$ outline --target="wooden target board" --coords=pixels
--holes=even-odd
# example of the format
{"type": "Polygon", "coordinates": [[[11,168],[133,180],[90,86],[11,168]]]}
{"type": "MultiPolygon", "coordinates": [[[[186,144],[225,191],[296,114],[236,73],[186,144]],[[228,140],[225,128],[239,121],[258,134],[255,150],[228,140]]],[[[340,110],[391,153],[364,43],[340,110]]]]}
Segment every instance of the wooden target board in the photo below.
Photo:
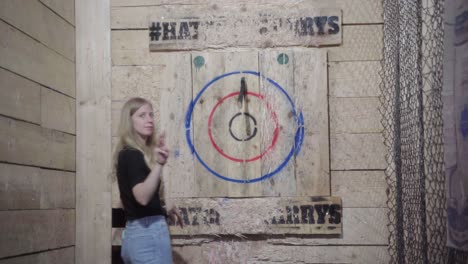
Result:
{"type": "Polygon", "coordinates": [[[191,197],[249,197],[282,196],[329,196],[329,156],[326,51],[309,49],[268,50],[259,51],[217,52],[195,52],[183,55],[166,56],[165,77],[162,86],[173,87],[160,93],[161,128],[169,131],[168,142],[174,154],[166,170],[169,196],[174,198],[191,197]]]}

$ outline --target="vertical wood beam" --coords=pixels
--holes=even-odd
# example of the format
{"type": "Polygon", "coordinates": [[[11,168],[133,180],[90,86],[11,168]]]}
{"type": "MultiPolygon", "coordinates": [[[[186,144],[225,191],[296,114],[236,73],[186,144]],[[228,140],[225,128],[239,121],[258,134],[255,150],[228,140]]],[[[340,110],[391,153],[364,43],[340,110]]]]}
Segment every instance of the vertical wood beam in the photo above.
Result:
{"type": "Polygon", "coordinates": [[[75,2],[76,48],[76,90],[77,136],[76,209],[76,247],[75,256],[76,264],[95,263],[109,264],[111,260],[111,159],[111,151],[111,61],[110,38],[110,0],[81,0],[75,2]]]}

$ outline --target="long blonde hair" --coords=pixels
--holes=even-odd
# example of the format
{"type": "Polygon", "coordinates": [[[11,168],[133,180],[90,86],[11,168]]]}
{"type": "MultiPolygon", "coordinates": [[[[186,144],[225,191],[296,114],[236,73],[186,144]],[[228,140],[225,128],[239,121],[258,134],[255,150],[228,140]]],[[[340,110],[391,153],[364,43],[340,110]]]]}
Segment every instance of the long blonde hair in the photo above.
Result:
{"type": "Polygon", "coordinates": [[[156,133],[154,133],[148,137],[144,145],[140,143],[137,139],[137,135],[134,129],[133,125],[132,116],[138,109],[144,105],[148,105],[152,106],[151,102],[143,98],[138,97],[134,97],[126,101],[121,111],[120,120],[118,130],[118,135],[119,139],[114,152],[114,169],[117,164],[119,152],[126,147],[130,147],[139,150],[143,153],[146,164],[151,168],[154,163],[153,152],[153,148],[157,146],[156,133]]]}

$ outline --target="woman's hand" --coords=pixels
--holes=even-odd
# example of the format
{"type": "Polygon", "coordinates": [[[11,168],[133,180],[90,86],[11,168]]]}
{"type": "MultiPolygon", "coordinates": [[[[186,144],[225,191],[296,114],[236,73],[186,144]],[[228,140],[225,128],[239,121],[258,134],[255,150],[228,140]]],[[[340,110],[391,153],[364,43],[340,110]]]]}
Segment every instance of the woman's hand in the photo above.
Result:
{"type": "Polygon", "coordinates": [[[169,156],[169,150],[165,144],[165,134],[164,132],[159,135],[159,138],[158,143],[159,141],[158,147],[155,147],[153,151],[153,154],[155,158],[157,163],[161,165],[165,165],[169,156]]]}
{"type": "Polygon", "coordinates": [[[168,210],[168,214],[171,219],[172,223],[174,223],[174,224],[178,222],[181,228],[183,228],[184,225],[182,217],[181,217],[179,209],[178,210],[177,206],[170,206],[172,207],[168,210]]]}

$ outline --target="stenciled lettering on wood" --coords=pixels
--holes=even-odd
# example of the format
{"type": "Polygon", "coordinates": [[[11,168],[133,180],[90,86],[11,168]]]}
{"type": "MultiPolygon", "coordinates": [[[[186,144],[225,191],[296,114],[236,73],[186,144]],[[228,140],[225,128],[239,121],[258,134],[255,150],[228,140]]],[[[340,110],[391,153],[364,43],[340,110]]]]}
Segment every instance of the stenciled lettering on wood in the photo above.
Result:
{"type": "Polygon", "coordinates": [[[300,45],[311,46],[334,45],[341,43],[341,10],[335,9],[318,9],[314,14],[292,14],[288,16],[269,14],[256,14],[237,16],[230,18],[223,17],[204,20],[203,18],[185,19],[174,18],[152,19],[149,23],[149,30],[150,50],[155,51],[159,50],[176,49],[206,48],[216,46],[244,46],[263,47],[300,45]]]}
{"type": "Polygon", "coordinates": [[[341,224],[341,204],[308,204],[310,205],[290,206],[286,206],[285,209],[286,215],[280,215],[277,220],[277,217],[273,217],[270,223],[273,224],[307,224],[311,225],[316,224],[341,224]]]}
{"type": "Polygon", "coordinates": [[[183,200],[179,208],[185,228],[181,229],[178,224],[170,222],[171,234],[234,234],[238,233],[247,234],[306,234],[337,235],[341,234],[342,216],[341,198],[335,197],[321,197],[317,198],[303,197],[295,198],[278,198],[228,199],[207,199],[202,198],[190,200],[183,200]]]}
{"type": "MultiPolygon", "coordinates": [[[[294,32],[296,36],[332,35],[340,33],[339,16],[322,16],[320,17],[302,17],[298,19],[278,19],[278,23],[275,23],[270,29],[265,26],[262,27],[258,30],[259,34],[267,34],[268,30],[278,31],[278,28],[284,25],[290,30],[294,32]],[[328,27],[327,31],[324,30],[327,25],[328,27]]],[[[149,28],[150,33],[149,34],[151,41],[156,41],[189,40],[198,40],[198,31],[199,25],[206,25],[206,27],[217,26],[223,26],[223,22],[214,23],[213,21],[206,22],[196,21],[182,21],[178,22],[152,22],[149,28]]]]}
{"type": "MultiPolygon", "coordinates": [[[[325,224],[327,219],[327,224],[341,224],[341,204],[307,204],[309,205],[289,206],[280,209],[280,212],[284,212],[284,214],[272,217],[270,221],[266,221],[267,224],[277,225],[292,224],[307,224],[311,225],[316,224],[325,224]]],[[[179,209],[184,225],[214,225],[212,224],[220,225],[220,213],[213,209],[203,209],[200,207],[181,207],[179,209]]],[[[170,222],[170,225],[175,225],[174,223],[170,222]]]]}
{"type": "MultiPolygon", "coordinates": [[[[201,225],[220,225],[220,214],[216,210],[212,209],[203,209],[200,207],[179,207],[181,218],[185,225],[190,225],[194,226],[201,225]]],[[[169,218],[169,225],[175,225],[169,218]]]]}

